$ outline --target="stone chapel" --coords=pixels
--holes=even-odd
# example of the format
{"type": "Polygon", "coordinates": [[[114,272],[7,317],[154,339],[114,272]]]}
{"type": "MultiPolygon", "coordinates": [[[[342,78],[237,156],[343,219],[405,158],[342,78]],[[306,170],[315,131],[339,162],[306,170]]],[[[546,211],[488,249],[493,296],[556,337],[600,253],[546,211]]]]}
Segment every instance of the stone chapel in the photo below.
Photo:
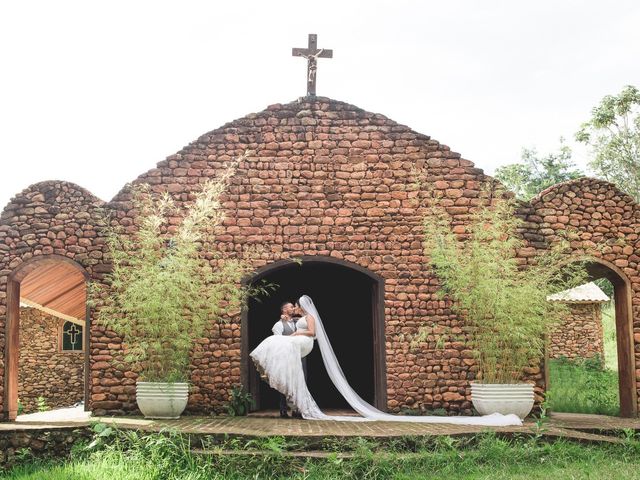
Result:
{"type": "MultiPolygon", "coordinates": [[[[242,385],[255,397],[258,409],[275,408],[277,400],[248,362],[248,352],[267,334],[278,316],[279,301],[309,293],[315,300],[347,377],[363,399],[386,411],[446,409],[450,413],[471,414],[470,385],[477,371],[473,355],[466,345],[464,323],[451,310],[450,303],[437,297],[438,281],[430,271],[423,250],[422,217],[425,213],[418,200],[427,190],[441,192],[457,232],[463,233],[470,209],[478,204],[481,190],[494,180],[471,162],[438,141],[387,118],[343,102],[311,95],[286,104],[275,104],[204,134],[133,181],[149,183],[155,191],[167,191],[181,204],[187,204],[199,183],[220,171],[224,163],[249,150],[251,155],[241,162],[224,198],[226,219],[216,238],[218,249],[228,255],[241,255],[245,247],[259,244],[263,249],[250,282],[263,278],[281,286],[274,296],[260,304],[253,302],[227,324],[214,324],[193,353],[189,413],[223,412],[232,387],[242,385]],[[419,349],[411,349],[407,338],[425,323],[446,327],[462,338],[439,345],[426,340],[419,349]],[[416,168],[424,172],[426,181],[419,184],[414,179],[416,168]]],[[[135,373],[110,361],[121,352],[122,338],[92,322],[92,311],[85,306],[87,280],[101,280],[107,270],[104,240],[97,226],[98,209],[112,209],[121,225],[134,229],[127,185],[108,203],[76,184],[55,180],[35,183],[14,196],[0,216],[0,400],[3,420],[15,419],[19,398],[23,398],[21,351],[28,347],[20,326],[35,314],[24,309],[33,304],[44,315],[55,315],[51,328],[60,330],[60,313],[82,327],[82,350],[71,355],[82,360],[82,368],[76,368],[86,408],[97,414],[135,414],[135,373]]],[[[520,207],[527,247],[521,253],[523,265],[537,249],[544,249],[570,227],[575,233],[567,260],[588,259],[592,279],[606,277],[614,284],[622,415],[637,416],[640,381],[640,207],[627,195],[605,181],[582,178],[551,187],[520,207]]],[[[345,406],[325,375],[317,350],[309,359],[309,388],[322,408],[341,408],[345,406]]],[[[541,395],[546,381],[544,368],[531,368],[528,374],[541,395]]],[[[65,379],[40,382],[65,384],[65,379]]]]}

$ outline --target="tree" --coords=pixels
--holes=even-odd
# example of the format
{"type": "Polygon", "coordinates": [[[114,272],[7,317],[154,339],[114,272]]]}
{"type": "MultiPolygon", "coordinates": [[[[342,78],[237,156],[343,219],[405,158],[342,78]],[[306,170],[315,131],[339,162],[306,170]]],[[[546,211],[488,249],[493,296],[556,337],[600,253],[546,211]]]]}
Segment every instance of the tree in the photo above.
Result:
{"type": "Polygon", "coordinates": [[[591,147],[593,157],[589,165],[598,176],[617,185],[621,189],[640,202],[640,92],[635,86],[627,85],[618,96],[606,95],[592,111],[592,118],[583,124],[576,135],[576,140],[591,147]]]}
{"type": "Polygon", "coordinates": [[[535,148],[530,149],[524,148],[522,153],[521,162],[499,167],[496,171],[495,177],[502,182],[504,186],[515,193],[518,198],[525,200],[530,199],[546,188],[555,184],[582,176],[582,172],[576,168],[572,160],[572,153],[570,147],[565,144],[563,138],[560,138],[560,145],[557,153],[551,153],[541,157],[535,148]]]}

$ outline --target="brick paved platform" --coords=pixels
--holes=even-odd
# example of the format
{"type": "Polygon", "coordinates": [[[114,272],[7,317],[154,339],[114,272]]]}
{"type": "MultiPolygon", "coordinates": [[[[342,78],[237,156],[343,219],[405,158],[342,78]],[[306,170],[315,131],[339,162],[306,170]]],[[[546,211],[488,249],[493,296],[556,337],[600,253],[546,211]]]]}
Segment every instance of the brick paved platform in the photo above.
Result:
{"type": "Polygon", "coordinates": [[[46,422],[37,421],[31,422],[0,423],[0,431],[41,430],[88,426],[93,422],[102,422],[115,425],[123,429],[136,429],[144,431],[176,430],[188,434],[220,436],[224,435],[250,437],[276,436],[310,438],[333,437],[356,437],[385,438],[409,436],[451,436],[470,435],[486,431],[493,431],[506,434],[535,434],[551,437],[561,437],[590,442],[616,442],[620,440],[620,432],[624,429],[640,430],[640,419],[629,419],[592,415],[558,413],[553,415],[541,426],[533,420],[527,420],[523,426],[497,427],[469,426],[462,425],[395,422],[361,422],[315,421],[273,418],[261,416],[241,417],[199,417],[185,416],[178,420],[154,421],[136,417],[97,417],[90,420],[77,420],[46,422]]]}

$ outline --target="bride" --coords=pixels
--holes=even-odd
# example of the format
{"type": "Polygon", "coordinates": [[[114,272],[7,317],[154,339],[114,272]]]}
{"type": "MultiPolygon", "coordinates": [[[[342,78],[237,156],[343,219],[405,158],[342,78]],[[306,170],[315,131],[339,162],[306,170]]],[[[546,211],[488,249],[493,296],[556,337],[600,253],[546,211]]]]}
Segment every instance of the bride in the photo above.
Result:
{"type": "Polygon", "coordinates": [[[305,315],[297,321],[297,331],[288,336],[272,335],[262,341],[250,354],[260,374],[265,377],[271,387],[285,395],[288,401],[295,405],[305,419],[316,420],[365,421],[371,420],[431,423],[444,423],[491,426],[522,425],[521,420],[515,415],[502,415],[498,413],[479,417],[461,416],[448,417],[432,416],[403,416],[387,414],[375,408],[363,400],[350,386],[339,364],[329,341],[318,313],[310,297],[305,295],[300,298],[298,303],[305,315]],[[315,338],[317,339],[324,365],[333,384],[349,404],[362,417],[342,416],[328,416],[321,411],[307,388],[300,358],[307,356],[312,351],[315,338]]]}

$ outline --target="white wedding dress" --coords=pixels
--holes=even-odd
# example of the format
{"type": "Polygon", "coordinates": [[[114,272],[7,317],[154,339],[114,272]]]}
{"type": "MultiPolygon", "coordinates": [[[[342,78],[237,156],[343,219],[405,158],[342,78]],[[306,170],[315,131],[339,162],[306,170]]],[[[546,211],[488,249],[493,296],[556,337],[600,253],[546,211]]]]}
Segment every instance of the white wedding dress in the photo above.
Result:
{"type": "MultiPolygon", "coordinates": [[[[304,335],[287,336],[279,335],[272,335],[263,340],[250,354],[259,372],[268,382],[270,386],[285,395],[288,401],[295,405],[305,419],[314,420],[362,421],[386,421],[459,424],[468,425],[495,426],[522,425],[519,416],[495,414],[474,417],[468,416],[409,416],[393,415],[382,412],[366,402],[352,389],[343,373],[323,327],[321,319],[311,299],[305,295],[298,301],[305,312],[315,318],[315,337],[304,335]],[[313,347],[314,339],[317,339],[325,367],[334,385],[349,404],[362,417],[346,416],[328,416],[321,411],[307,388],[301,363],[301,359],[309,354],[313,347]]],[[[306,316],[297,321],[297,331],[308,330],[306,316]]]]}

